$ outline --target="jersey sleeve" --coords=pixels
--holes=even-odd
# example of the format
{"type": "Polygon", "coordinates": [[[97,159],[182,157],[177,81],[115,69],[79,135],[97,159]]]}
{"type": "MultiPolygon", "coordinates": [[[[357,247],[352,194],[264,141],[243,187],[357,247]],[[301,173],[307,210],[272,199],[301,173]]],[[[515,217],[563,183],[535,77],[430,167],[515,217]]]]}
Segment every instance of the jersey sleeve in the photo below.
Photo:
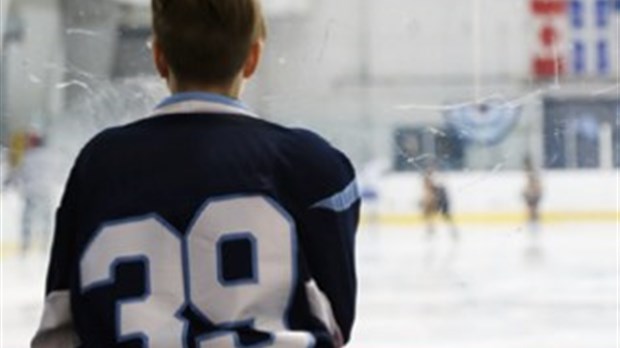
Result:
{"type": "Polygon", "coordinates": [[[327,312],[332,312],[337,326],[335,335],[339,336],[345,344],[349,339],[354,320],[357,288],[355,264],[355,236],[359,219],[360,199],[353,166],[345,155],[328,144],[317,136],[310,133],[305,135],[304,154],[299,156],[304,159],[304,163],[299,165],[299,173],[298,184],[301,196],[305,198],[305,208],[302,213],[298,229],[311,278],[316,284],[321,293],[317,295],[309,294],[311,298],[326,298],[328,302],[321,307],[327,307],[327,312]]]}
{"type": "Polygon", "coordinates": [[[71,298],[70,291],[72,270],[76,256],[75,239],[78,228],[80,199],[80,183],[82,175],[80,164],[83,160],[85,150],[83,150],[74,165],[69,175],[59,207],[56,212],[54,232],[46,282],[45,298],[43,312],[39,327],[31,343],[32,348],[56,348],[77,347],[79,340],[74,329],[71,308],[71,298]]]}

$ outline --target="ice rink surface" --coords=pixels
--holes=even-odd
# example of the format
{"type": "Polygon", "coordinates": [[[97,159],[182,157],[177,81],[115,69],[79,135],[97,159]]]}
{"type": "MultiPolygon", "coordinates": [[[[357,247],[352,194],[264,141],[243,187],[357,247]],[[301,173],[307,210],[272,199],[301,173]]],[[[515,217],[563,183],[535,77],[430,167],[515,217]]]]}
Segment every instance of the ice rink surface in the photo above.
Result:
{"type": "MultiPolygon", "coordinates": [[[[523,227],[502,225],[462,226],[460,242],[453,243],[441,227],[434,239],[428,241],[421,226],[393,228],[383,226],[361,230],[358,240],[359,298],[358,315],[351,347],[360,348],[606,348],[617,348],[618,262],[616,223],[589,223],[585,224],[557,224],[543,226],[540,237],[534,243],[523,227]]],[[[25,348],[39,321],[43,292],[46,256],[40,251],[24,255],[6,255],[2,260],[2,323],[1,348],[25,348]]]]}
{"type": "Polygon", "coordinates": [[[535,243],[522,228],[503,226],[468,226],[463,228],[462,238],[458,244],[452,244],[446,233],[431,241],[426,241],[420,229],[383,229],[374,234],[364,233],[360,236],[359,251],[360,292],[359,311],[353,347],[366,348],[376,347],[397,348],[404,347],[459,348],[610,348],[617,347],[618,262],[616,223],[592,224],[561,224],[546,226],[535,243]]]}

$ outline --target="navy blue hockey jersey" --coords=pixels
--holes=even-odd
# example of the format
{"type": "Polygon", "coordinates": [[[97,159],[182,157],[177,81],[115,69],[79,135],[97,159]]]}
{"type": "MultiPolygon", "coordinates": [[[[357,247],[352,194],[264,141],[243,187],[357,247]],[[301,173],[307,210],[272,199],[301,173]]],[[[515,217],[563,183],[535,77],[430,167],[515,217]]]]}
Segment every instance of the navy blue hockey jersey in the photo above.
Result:
{"type": "Polygon", "coordinates": [[[48,274],[45,307],[41,326],[32,343],[33,347],[273,347],[332,347],[348,341],[355,314],[356,288],[354,242],[359,210],[359,198],[352,166],[343,154],[309,131],[285,128],[257,118],[237,101],[206,93],[180,93],[165,100],[151,117],[100,133],[83,148],[72,169],[56,219],[56,226],[48,274]]]}

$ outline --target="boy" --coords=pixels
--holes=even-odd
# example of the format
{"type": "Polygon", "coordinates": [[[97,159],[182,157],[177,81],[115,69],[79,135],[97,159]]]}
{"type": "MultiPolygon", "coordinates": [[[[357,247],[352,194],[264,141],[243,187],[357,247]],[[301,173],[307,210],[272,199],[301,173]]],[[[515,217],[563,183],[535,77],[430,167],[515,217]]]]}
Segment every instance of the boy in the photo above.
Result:
{"type": "Polygon", "coordinates": [[[309,131],[287,129],[259,119],[238,100],[245,79],[252,77],[261,56],[265,34],[264,24],[258,0],[152,0],[154,39],[152,47],[155,65],[173,94],[158,106],[152,117],[100,133],[83,148],[71,172],[58,213],[53,249],[49,268],[46,303],[40,329],[33,340],[32,347],[338,347],[348,341],[354,317],[356,286],[354,259],[354,237],[358,222],[359,202],[353,168],[345,156],[309,131]]]}

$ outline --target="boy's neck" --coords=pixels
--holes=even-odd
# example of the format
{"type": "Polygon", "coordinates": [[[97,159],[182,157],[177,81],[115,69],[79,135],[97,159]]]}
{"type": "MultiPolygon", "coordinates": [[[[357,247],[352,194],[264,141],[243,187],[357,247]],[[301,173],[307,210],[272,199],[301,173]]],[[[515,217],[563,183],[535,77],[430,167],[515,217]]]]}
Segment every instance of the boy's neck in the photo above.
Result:
{"type": "Polygon", "coordinates": [[[235,99],[239,99],[243,85],[242,80],[235,80],[232,84],[228,85],[218,85],[194,83],[180,83],[173,79],[169,79],[168,84],[169,88],[172,94],[180,93],[185,92],[202,92],[216,94],[225,96],[231,98],[235,99]]]}

